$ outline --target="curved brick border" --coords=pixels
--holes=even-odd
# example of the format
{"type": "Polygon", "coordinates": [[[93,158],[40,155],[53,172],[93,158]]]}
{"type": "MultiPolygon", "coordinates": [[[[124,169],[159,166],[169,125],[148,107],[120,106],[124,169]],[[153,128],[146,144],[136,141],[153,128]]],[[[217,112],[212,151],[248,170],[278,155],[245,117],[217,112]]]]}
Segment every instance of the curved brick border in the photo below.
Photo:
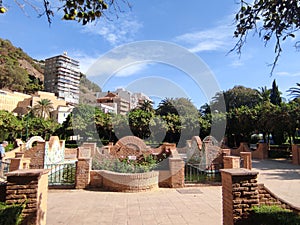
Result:
{"type": "Polygon", "coordinates": [[[133,136],[127,136],[122,138],[114,145],[119,146],[126,146],[133,149],[140,151],[144,151],[148,148],[147,147],[143,140],[137,137],[133,136]]]}
{"type": "Polygon", "coordinates": [[[139,192],[143,191],[152,190],[158,188],[158,179],[159,173],[158,171],[154,171],[143,173],[119,173],[110,171],[103,170],[99,171],[98,171],[100,176],[102,177],[102,182],[103,188],[110,191],[129,192],[139,192]]]}
{"type": "Polygon", "coordinates": [[[259,198],[259,204],[262,205],[277,205],[281,207],[282,208],[291,210],[296,213],[300,215],[300,208],[293,205],[289,203],[283,199],[279,197],[274,193],[267,188],[264,184],[258,184],[259,198]]]}

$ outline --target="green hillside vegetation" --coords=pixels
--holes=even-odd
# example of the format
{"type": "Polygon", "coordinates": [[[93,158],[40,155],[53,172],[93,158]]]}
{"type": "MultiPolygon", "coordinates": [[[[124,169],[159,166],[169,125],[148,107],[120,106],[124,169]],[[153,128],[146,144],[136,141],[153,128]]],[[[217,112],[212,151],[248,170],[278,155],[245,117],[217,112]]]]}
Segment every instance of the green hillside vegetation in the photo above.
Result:
{"type": "MultiPolygon", "coordinates": [[[[39,60],[33,59],[20,48],[15,47],[9,40],[5,40],[0,38],[0,89],[4,89],[14,91],[16,91],[28,94],[32,94],[38,91],[44,90],[43,82],[44,78],[44,60],[39,60]]],[[[84,103],[94,103],[96,100],[96,92],[101,91],[100,87],[96,84],[87,79],[85,75],[81,73],[80,94],[80,101],[84,103]]]]}
{"type": "Polygon", "coordinates": [[[101,88],[96,84],[89,80],[87,78],[85,74],[81,74],[80,89],[80,103],[89,104],[94,104],[96,101],[96,94],[97,92],[101,92],[101,88]]]}
{"type": "Polygon", "coordinates": [[[22,92],[30,94],[34,92],[39,90],[43,90],[43,82],[42,84],[43,76],[43,70],[39,64],[24,52],[21,48],[17,48],[8,40],[0,39],[0,88],[3,89],[9,89],[9,90],[22,92]]]}

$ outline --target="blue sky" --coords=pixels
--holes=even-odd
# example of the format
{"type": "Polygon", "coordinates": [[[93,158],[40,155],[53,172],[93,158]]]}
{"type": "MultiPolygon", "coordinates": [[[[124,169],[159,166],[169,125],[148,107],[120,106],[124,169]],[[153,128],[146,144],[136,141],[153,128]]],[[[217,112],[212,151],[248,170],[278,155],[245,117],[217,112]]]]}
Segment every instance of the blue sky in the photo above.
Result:
{"type": "MultiPolygon", "coordinates": [[[[150,2],[131,0],[132,10],[128,10],[124,5],[125,12],[118,13],[119,20],[113,14],[108,14],[109,19],[102,18],[95,23],[84,26],[77,22],[61,20],[62,14],[57,13],[50,28],[45,17],[37,18],[37,14],[26,4],[23,12],[13,1],[3,0],[9,11],[5,14],[0,16],[0,37],[9,40],[16,46],[21,48],[32,57],[40,60],[49,57],[60,54],[66,51],[68,55],[80,61],[82,72],[87,72],[97,59],[120,45],[137,41],[154,40],[172,43],[187,49],[193,54],[199,57],[210,70],[221,90],[227,90],[236,85],[241,85],[252,88],[270,87],[275,78],[283,97],[287,97],[286,91],[300,81],[300,72],[299,53],[293,47],[294,40],[289,40],[283,45],[284,51],[272,76],[268,64],[272,63],[275,56],[273,42],[265,47],[263,42],[256,36],[250,35],[241,57],[233,53],[227,54],[237,41],[233,38],[233,18],[238,6],[234,0],[224,1],[215,0],[207,1],[192,0],[188,2],[173,0],[154,0],[150,2]]],[[[134,64],[110,75],[110,80],[100,84],[105,91],[121,87],[149,93],[159,99],[166,97],[177,97],[182,96],[190,98],[198,108],[208,100],[201,87],[194,82],[189,75],[173,66],[157,62],[143,62],[134,64]],[[155,93],[150,93],[152,89],[156,89],[155,93]],[[162,89],[166,92],[157,92],[162,89]]],[[[90,79],[97,82],[99,77],[91,76],[90,79]]],[[[108,68],[111,64],[101,65],[108,68]]]]}

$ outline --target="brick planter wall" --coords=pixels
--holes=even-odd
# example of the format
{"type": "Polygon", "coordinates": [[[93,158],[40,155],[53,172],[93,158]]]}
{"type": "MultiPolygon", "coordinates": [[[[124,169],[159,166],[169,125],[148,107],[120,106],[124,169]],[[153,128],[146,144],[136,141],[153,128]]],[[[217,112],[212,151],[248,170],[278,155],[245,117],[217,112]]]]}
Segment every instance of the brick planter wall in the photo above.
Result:
{"type": "Polygon", "coordinates": [[[17,204],[21,204],[25,203],[25,207],[22,213],[23,220],[21,224],[26,225],[32,224],[45,225],[46,223],[47,200],[48,182],[48,171],[41,169],[26,169],[22,170],[17,170],[13,172],[9,172],[7,175],[6,200],[6,205],[17,204]]]}
{"type": "Polygon", "coordinates": [[[102,183],[103,188],[110,191],[131,192],[138,192],[152,190],[158,188],[158,177],[159,173],[157,171],[153,171],[145,173],[118,173],[110,171],[102,170],[97,172],[93,171],[93,178],[97,177],[97,180],[92,181],[91,184],[100,184],[102,183]],[[102,182],[101,181],[100,175],[102,178],[102,182]]]}
{"type": "Polygon", "coordinates": [[[281,207],[282,208],[291,210],[295,212],[296,213],[300,214],[300,208],[294,206],[288,203],[284,200],[278,197],[262,184],[260,184],[258,185],[259,197],[259,204],[262,205],[276,205],[281,207]]]}
{"type": "Polygon", "coordinates": [[[241,168],[234,169],[225,169],[221,170],[222,182],[223,209],[223,225],[233,225],[240,220],[247,217],[252,206],[259,206],[259,196],[257,180],[257,176],[258,172],[253,172],[253,171],[241,168]]]}

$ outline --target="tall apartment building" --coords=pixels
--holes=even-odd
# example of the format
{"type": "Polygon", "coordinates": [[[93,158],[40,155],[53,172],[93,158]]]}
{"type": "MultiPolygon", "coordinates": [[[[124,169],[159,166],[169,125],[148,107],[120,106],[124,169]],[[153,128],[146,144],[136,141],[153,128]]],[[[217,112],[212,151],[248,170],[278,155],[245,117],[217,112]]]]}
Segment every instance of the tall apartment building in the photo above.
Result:
{"type": "Polygon", "coordinates": [[[80,78],[79,61],[72,59],[66,55],[68,53],[63,53],[65,54],[52,57],[45,60],[44,81],[45,90],[49,92],[55,93],[57,97],[64,100],[69,104],[75,105],[79,103],[79,92],[80,78]]]}

